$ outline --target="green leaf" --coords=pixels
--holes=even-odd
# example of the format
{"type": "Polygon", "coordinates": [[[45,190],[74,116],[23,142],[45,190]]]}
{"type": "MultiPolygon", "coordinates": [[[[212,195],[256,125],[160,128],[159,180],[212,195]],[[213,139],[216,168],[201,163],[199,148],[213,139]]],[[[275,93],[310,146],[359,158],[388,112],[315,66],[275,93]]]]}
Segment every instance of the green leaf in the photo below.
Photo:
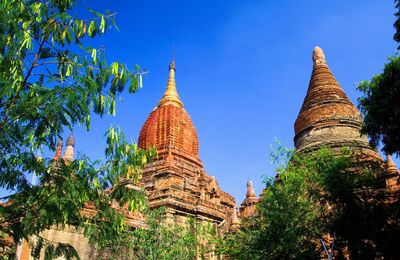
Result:
{"type": "Polygon", "coordinates": [[[85,117],[85,121],[86,129],[88,132],[90,129],[90,115],[88,115],[85,117]]]}
{"type": "Polygon", "coordinates": [[[94,47],[92,50],[91,56],[93,60],[94,63],[97,63],[97,51],[94,47]]]}
{"type": "Polygon", "coordinates": [[[114,97],[111,102],[111,105],[110,110],[112,115],[115,116],[116,114],[116,101],[114,97]]]}
{"type": "Polygon", "coordinates": [[[116,76],[118,76],[118,70],[119,66],[117,62],[113,62],[111,66],[111,70],[113,75],[116,76]]]}
{"type": "Polygon", "coordinates": [[[105,31],[105,27],[106,25],[104,16],[101,16],[101,20],[100,29],[103,34],[105,31]]]}
{"type": "Polygon", "coordinates": [[[96,25],[94,21],[91,21],[89,25],[88,32],[89,37],[90,37],[94,38],[92,37],[96,36],[96,25]]]}

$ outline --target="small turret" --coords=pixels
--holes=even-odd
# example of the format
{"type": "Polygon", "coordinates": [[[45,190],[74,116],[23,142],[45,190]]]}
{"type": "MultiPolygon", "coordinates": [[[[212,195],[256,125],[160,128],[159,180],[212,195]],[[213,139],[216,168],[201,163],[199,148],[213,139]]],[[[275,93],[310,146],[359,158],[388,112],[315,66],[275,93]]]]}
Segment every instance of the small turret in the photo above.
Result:
{"type": "Polygon", "coordinates": [[[71,133],[68,138],[67,140],[66,147],[64,155],[64,160],[67,162],[65,163],[72,162],[74,159],[74,147],[75,143],[73,134],[71,133]]]}
{"type": "Polygon", "coordinates": [[[60,139],[57,144],[55,156],[54,155],[53,160],[57,160],[61,158],[62,148],[63,144],[62,139],[60,139]]]}
{"type": "Polygon", "coordinates": [[[399,171],[396,166],[391,157],[390,154],[386,153],[386,158],[385,173],[384,177],[385,176],[386,187],[387,191],[391,192],[395,192],[399,190],[399,186],[398,182],[399,176],[399,171]]]}
{"type": "Polygon", "coordinates": [[[247,184],[247,189],[246,198],[255,198],[257,197],[253,187],[253,183],[250,181],[248,181],[247,184]]]}
{"type": "Polygon", "coordinates": [[[241,222],[240,221],[237,215],[237,210],[236,206],[234,206],[232,215],[231,222],[230,230],[233,231],[237,231],[240,227],[241,222]]]}
{"type": "Polygon", "coordinates": [[[253,216],[257,214],[257,210],[256,205],[258,203],[259,199],[258,199],[253,187],[253,183],[249,180],[247,183],[247,188],[246,197],[241,204],[240,210],[241,216],[241,218],[245,218],[253,216]]]}
{"type": "Polygon", "coordinates": [[[386,173],[391,174],[399,174],[399,171],[396,166],[393,160],[392,159],[390,154],[386,153],[387,160],[386,161],[386,173]]]}

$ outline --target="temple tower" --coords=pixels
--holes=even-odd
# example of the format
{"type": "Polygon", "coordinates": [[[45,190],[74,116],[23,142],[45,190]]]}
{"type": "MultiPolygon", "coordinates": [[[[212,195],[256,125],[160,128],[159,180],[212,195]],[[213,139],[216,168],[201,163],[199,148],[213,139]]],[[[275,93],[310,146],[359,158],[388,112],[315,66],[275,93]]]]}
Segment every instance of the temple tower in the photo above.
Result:
{"type": "Polygon", "coordinates": [[[158,157],[143,170],[142,180],[151,208],[156,208],[162,206],[166,207],[167,218],[179,223],[185,221],[188,216],[217,224],[224,223],[228,224],[231,222],[233,209],[235,205],[235,200],[231,195],[221,190],[215,178],[207,174],[199,157],[199,144],[196,130],[189,115],[185,109],[177,91],[175,80],[175,63],[173,59],[169,66],[169,77],[165,93],[145,122],[140,132],[138,143],[140,148],[147,149],[153,146],[157,149],[158,157]]]}
{"type": "Polygon", "coordinates": [[[313,68],[307,93],[300,111],[295,123],[295,135],[294,140],[295,146],[298,151],[305,152],[316,150],[322,146],[326,146],[333,149],[338,149],[342,147],[354,147],[362,149],[362,156],[369,159],[381,161],[380,155],[369,145],[367,137],[361,134],[362,118],[359,111],[349,99],[335,78],[327,65],[324,54],[321,48],[317,46],[313,52],[313,68]]]}
{"type": "Polygon", "coordinates": [[[296,149],[300,152],[311,152],[325,146],[338,151],[341,147],[356,148],[357,154],[359,158],[365,165],[373,168],[377,176],[386,181],[386,190],[391,191],[398,189],[397,184],[398,172],[389,155],[385,163],[378,152],[369,145],[367,136],[361,134],[362,118],[360,113],[347,96],[337,81],[328,67],[326,62],[324,53],[320,47],[315,47],[313,53],[313,68],[307,93],[300,111],[295,123],[295,134],[294,141],[296,149]]]}

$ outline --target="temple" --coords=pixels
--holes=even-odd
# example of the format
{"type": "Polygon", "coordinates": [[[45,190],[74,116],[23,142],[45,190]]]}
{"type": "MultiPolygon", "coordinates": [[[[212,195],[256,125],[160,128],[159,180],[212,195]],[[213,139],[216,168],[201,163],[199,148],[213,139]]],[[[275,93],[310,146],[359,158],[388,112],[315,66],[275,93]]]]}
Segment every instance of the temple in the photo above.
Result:
{"type": "Polygon", "coordinates": [[[169,66],[169,78],[165,92],[158,104],[146,120],[140,132],[138,144],[141,149],[149,149],[152,145],[157,149],[158,157],[144,168],[142,176],[142,184],[145,188],[151,209],[162,206],[166,208],[167,218],[179,222],[184,222],[189,217],[212,223],[219,227],[229,229],[229,224],[232,218],[233,210],[236,204],[234,198],[229,194],[221,190],[216,179],[206,173],[199,157],[199,142],[195,127],[189,115],[184,108],[183,102],[179,98],[175,81],[175,62],[172,60],[169,66]]]}
{"type": "MultiPolygon", "coordinates": [[[[164,94],[141,128],[138,140],[139,147],[143,149],[156,148],[158,155],[156,159],[144,167],[139,185],[145,192],[151,209],[162,207],[166,209],[165,220],[175,223],[185,223],[189,217],[201,223],[206,222],[214,226],[219,234],[238,231],[245,219],[258,216],[257,205],[262,198],[257,195],[250,180],[247,183],[246,197],[238,208],[232,195],[221,190],[215,177],[207,174],[199,157],[199,142],[196,129],[178,94],[175,78],[176,67],[173,59],[169,66],[169,76],[164,94]]],[[[399,192],[399,171],[388,153],[385,162],[378,152],[369,145],[367,136],[361,134],[362,118],[360,113],[347,96],[331,72],[326,62],[325,56],[321,48],[315,47],[312,57],[313,67],[307,92],[294,126],[295,133],[294,140],[294,146],[299,153],[310,153],[322,147],[328,147],[339,152],[343,147],[356,148],[361,159],[367,163],[381,165],[376,176],[382,180],[384,190],[390,195],[399,192]]],[[[76,248],[82,259],[89,259],[95,255],[95,247],[89,244],[84,237],[73,229],[64,230],[52,229],[43,232],[43,235],[52,240],[70,244],[76,248]]],[[[120,208],[124,212],[128,224],[135,227],[145,227],[145,217],[139,213],[133,213],[120,208]]],[[[66,147],[63,159],[67,162],[74,160],[74,137],[70,135],[66,143],[66,147]]],[[[62,141],[57,146],[54,162],[61,158],[62,148],[62,141]]],[[[29,259],[26,243],[22,245],[21,259],[29,259]]],[[[82,213],[90,215],[91,208],[87,207],[82,213]]],[[[214,259],[215,255],[211,254],[206,258],[214,259]]]]}

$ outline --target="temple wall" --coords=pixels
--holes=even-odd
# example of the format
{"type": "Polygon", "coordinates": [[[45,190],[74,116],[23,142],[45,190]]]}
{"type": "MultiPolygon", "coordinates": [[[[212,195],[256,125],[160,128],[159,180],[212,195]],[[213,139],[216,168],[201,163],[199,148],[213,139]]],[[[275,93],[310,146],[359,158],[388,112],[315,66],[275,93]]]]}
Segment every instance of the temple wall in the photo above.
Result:
{"type": "MultiPolygon", "coordinates": [[[[48,240],[60,243],[65,243],[69,244],[74,247],[78,254],[82,260],[96,259],[98,256],[94,245],[91,245],[86,237],[82,233],[71,227],[67,227],[64,229],[58,229],[56,228],[44,231],[41,234],[42,237],[48,240]]],[[[44,251],[41,255],[40,259],[44,259],[44,251]]],[[[55,259],[64,259],[62,256],[55,259]]]]}

